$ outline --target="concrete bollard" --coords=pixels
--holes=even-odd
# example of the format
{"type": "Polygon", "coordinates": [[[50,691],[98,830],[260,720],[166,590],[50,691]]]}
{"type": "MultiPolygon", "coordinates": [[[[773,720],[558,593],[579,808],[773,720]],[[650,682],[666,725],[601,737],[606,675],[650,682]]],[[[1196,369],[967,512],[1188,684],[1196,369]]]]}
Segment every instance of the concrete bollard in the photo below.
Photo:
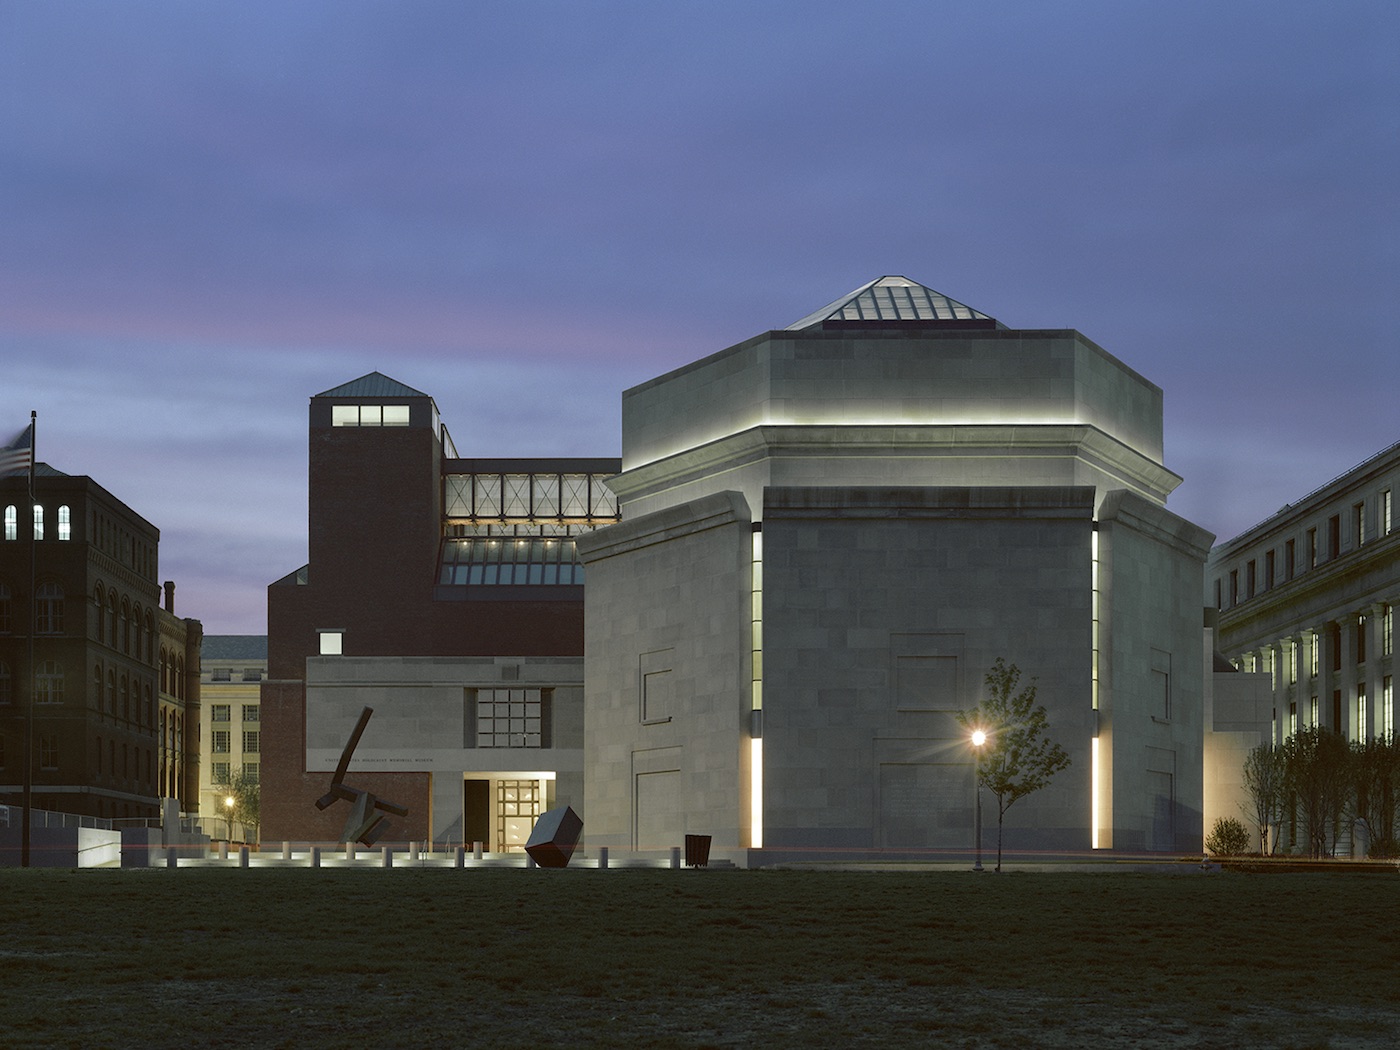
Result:
{"type": "Polygon", "coordinates": [[[282,841],[282,860],[289,861],[292,859],[292,849],[290,841],[282,841]]]}
{"type": "Polygon", "coordinates": [[[420,861],[420,843],[411,840],[408,845],[408,860],[415,862],[420,861]]]}
{"type": "Polygon", "coordinates": [[[219,842],[218,857],[219,861],[228,861],[228,848],[229,844],[225,841],[219,842]]]}
{"type": "Polygon", "coordinates": [[[250,849],[248,845],[242,845],[239,850],[239,868],[248,868],[250,861],[250,849]]]}
{"type": "Polygon", "coordinates": [[[473,841],[473,859],[478,861],[482,860],[484,848],[482,841],[473,841]]]}
{"type": "Polygon", "coordinates": [[[382,860],[382,868],[393,868],[393,851],[391,847],[386,846],[381,848],[382,860]]]}
{"type": "Polygon", "coordinates": [[[604,870],[608,868],[609,864],[609,852],[607,846],[599,847],[598,856],[598,868],[604,870]]]}
{"type": "Polygon", "coordinates": [[[352,841],[345,843],[345,860],[353,862],[356,858],[356,843],[352,841]]]}
{"type": "Polygon", "coordinates": [[[681,867],[681,851],[680,847],[674,846],[670,848],[670,868],[675,871],[681,867]]]}
{"type": "Polygon", "coordinates": [[[166,854],[166,867],[173,869],[178,867],[178,851],[176,846],[172,845],[167,847],[166,854]]]}
{"type": "Polygon", "coordinates": [[[465,846],[457,846],[454,851],[454,866],[458,869],[464,868],[465,856],[465,846]]]}
{"type": "Polygon", "coordinates": [[[310,867],[318,869],[321,865],[321,846],[312,846],[310,849],[310,867]]]}

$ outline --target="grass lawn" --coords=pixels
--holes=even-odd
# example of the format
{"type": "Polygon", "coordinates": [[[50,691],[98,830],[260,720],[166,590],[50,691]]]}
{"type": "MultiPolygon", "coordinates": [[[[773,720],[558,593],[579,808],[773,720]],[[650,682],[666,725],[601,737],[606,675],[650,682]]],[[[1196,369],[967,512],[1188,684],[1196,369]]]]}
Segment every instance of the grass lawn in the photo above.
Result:
{"type": "Polygon", "coordinates": [[[13,1047],[659,1046],[1278,1047],[1390,1048],[1400,1045],[1400,878],[1393,874],[1160,875],[1043,873],[393,869],[0,870],[0,1047],[13,1047]]]}

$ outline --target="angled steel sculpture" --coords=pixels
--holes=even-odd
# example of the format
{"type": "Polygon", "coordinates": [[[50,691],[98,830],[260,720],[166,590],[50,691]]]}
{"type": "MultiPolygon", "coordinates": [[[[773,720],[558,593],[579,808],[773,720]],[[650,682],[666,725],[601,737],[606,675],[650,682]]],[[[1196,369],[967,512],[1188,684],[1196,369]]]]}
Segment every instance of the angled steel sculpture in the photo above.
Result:
{"type": "Polygon", "coordinates": [[[329,792],[314,803],[317,809],[323,811],[339,799],[353,803],[340,842],[358,842],[370,847],[382,836],[387,827],[385,813],[403,816],[408,814],[407,808],[379,798],[367,791],[344,785],[343,780],[356,747],[373,713],[373,709],[365,706],[348,740],[332,779],[329,792]]]}

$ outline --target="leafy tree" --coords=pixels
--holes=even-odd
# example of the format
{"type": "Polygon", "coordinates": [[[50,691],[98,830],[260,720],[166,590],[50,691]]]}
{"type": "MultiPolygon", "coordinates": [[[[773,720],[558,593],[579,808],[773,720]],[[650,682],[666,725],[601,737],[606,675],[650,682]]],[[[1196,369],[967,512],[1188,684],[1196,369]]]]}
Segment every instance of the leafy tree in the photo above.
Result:
{"type": "Polygon", "coordinates": [[[1048,722],[1044,706],[1035,704],[1037,687],[1034,679],[1018,691],[1022,671],[1014,664],[1007,664],[1000,656],[985,677],[987,696],[971,711],[957,713],[958,722],[969,732],[981,729],[986,735],[986,743],[977,750],[977,780],[996,796],[998,805],[997,872],[1001,870],[1004,815],[1017,800],[1045,787],[1053,776],[1070,765],[1070,757],[1059,744],[1046,738],[1048,722]]]}
{"type": "Polygon", "coordinates": [[[1239,856],[1248,852],[1251,840],[1249,829],[1240,821],[1233,817],[1223,817],[1217,819],[1210,834],[1206,837],[1204,845],[1207,852],[1214,856],[1239,856]]]}
{"type": "Polygon", "coordinates": [[[1336,732],[1321,726],[1312,726],[1300,730],[1281,745],[1284,758],[1286,788],[1295,801],[1296,813],[1303,825],[1311,857],[1334,856],[1343,812],[1350,795],[1350,750],[1345,739],[1336,732]]]}
{"type": "Polygon", "coordinates": [[[221,815],[228,819],[238,821],[256,842],[259,838],[260,816],[260,795],[259,778],[241,766],[224,781],[215,785],[220,795],[221,815]],[[234,799],[233,807],[224,807],[223,800],[227,798],[234,799]]]}
{"type": "Polygon", "coordinates": [[[1251,750],[1246,757],[1243,769],[1243,783],[1253,805],[1252,817],[1258,834],[1261,853],[1270,854],[1277,851],[1278,832],[1284,817],[1286,794],[1284,752],[1270,743],[1264,743],[1251,750]]]}

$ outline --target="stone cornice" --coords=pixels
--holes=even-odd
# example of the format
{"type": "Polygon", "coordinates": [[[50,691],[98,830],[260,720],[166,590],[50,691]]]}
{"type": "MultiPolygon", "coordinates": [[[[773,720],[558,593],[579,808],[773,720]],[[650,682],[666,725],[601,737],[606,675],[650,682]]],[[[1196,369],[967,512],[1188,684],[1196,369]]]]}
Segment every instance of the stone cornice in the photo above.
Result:
{"type": "Polygon", "coordinates": [[[576,549],[585,564],[662,542],[732,524],[750,525],[751,519],[747,502],[739,492],[724,491],[622,522],[576,538],[576,549]]]}
{"type": "Polygon", "coordinates": [[[1098,514],[1101,525],[1120,525],[1145,535],[1179,552],[1204,562],[1209,553],[1214,536],[1210,532],[1127,490],[1110,491],[1102,501],[1098,514]]]}
{"type": "Polygon", "coordinates": [[[627,502],[726,471],[733,470],[768,458],[893,456],[898,457],[983,456],[1074,457],[1138,486],[1143,494],[1162,501],[1183,479],[1090,424],[778,425],[760,425],[627,470],[608,482],[620,501],[627,502]]]}

